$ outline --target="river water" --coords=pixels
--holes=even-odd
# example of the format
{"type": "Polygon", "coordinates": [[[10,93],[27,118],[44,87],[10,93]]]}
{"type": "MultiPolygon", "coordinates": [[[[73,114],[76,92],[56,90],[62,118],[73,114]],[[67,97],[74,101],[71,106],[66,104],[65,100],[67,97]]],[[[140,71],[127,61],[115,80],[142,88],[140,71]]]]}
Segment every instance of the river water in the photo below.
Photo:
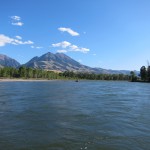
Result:
{"type": "Polygon", "coordinates": [[[86,149],[95,150],[150,150],[150,84],[146,83],[137,83],[113,81],[81,81],[77,82],[71,81],[51,81],[37,82],[0,82],[0,150],[82,150],[86,149]]]}

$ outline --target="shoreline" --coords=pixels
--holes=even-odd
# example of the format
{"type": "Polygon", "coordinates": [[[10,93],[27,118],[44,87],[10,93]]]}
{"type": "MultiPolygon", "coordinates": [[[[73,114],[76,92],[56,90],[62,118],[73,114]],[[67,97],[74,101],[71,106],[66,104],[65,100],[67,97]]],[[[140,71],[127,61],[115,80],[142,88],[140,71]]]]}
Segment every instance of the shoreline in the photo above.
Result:
{"type": "Polygon", "coordinates": [[[7,78],[5,79],[0,79],[0,82],[35,82],[48,81],[53,81],[55,80],[42,79],[11,79],[7,78]]]}

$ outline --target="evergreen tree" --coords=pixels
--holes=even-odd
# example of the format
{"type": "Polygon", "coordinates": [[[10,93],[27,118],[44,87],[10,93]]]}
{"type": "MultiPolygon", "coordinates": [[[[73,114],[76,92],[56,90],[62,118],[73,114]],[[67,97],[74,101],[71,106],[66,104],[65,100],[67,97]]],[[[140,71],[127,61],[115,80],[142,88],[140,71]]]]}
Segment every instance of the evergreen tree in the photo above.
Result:
{"type": "Polygon", "coordinates": [[[150,83],[150,66],[148,66],[147,71],[147,79],[150,83]]]}
{"type": "Polygon", "coordinates": [[[146,67],[144,66],[142,66],[140,70],[140,75],[142,80],[146,81],[147,75],[146,67]]]}
{"type": "Polygon", "coordinates": [[[135,71],[131,71],[130,73],[132,83],[133,82],[137,81],[137,78],[134,72],[135,71]]]}

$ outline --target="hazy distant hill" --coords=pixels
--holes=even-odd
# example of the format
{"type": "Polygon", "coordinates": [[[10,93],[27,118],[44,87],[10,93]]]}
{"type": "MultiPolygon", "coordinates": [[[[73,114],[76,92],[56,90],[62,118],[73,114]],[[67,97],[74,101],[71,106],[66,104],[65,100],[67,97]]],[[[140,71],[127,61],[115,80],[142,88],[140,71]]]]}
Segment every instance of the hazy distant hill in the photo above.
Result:
{"type": "Polygon", "coordinates": [[[39,57],[35,57],[30,60],[30,61],[25,64],[25,66],[35,68],[47,70],[63,71],[67,71],[84,72],[96,73],[111,74],[121,74],[121,73],[125,74],[129,74],[130,72],[131,71],[121,70],[110,70],[99,68],[94,68],[83,65],[66,55],[62,53],[58,53],[54,54],[49,52],[39,57]]]}
{"type": "Polygon", "coordinates": [[[9,57],[5,55],[0,54],[0,67],[10,67],[16,68],[21,65],[20,64],[20,63],[16,61],[16,60],[9,57]]]}

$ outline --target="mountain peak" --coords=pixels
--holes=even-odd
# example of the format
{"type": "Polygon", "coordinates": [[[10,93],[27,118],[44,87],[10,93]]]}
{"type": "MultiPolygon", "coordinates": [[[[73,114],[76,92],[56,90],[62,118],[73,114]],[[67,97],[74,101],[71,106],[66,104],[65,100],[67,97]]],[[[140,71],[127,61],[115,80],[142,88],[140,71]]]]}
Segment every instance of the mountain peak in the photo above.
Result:
{"type": "Polygon", "coordinates": [[[26,67],[38,68],[48,70],[52,70],[65,71],[69,70],[72,71],[81,70],[79,69],[83,67],[83,65],[82,65],[78,62],[74,60],[68,56],[62,53],[58,53],[54,54],[50,52],[49,52],[45,54],[44,54],[40,57],[36,58],[38,57],[32,59],[24,65],[28,66],[26,67]]]}
{"type": "Polygon", "coordinates": [[[71,58],[65,54],[63,53],[57,53],[54,55],[63,59],[73,59],[71,58]]]}
{"type": "Polygon", "coordinates": [[[17,68],[19,65],[20,67],[20,63],[18,62],[14,59],[2,54],[0,54],[0,66],[3,67],[3,66],[17,68]]]}
{"type": "Polygon", "coordinates": [[[4,60],[9,58],[11,58],[3,54],[0,54],[0,60],[4,60]]]}
{"type": "Polygon", "coordinates": [[[55,55],[53,53],[49,52],[48,52],[43,55],[55,55]]]}

